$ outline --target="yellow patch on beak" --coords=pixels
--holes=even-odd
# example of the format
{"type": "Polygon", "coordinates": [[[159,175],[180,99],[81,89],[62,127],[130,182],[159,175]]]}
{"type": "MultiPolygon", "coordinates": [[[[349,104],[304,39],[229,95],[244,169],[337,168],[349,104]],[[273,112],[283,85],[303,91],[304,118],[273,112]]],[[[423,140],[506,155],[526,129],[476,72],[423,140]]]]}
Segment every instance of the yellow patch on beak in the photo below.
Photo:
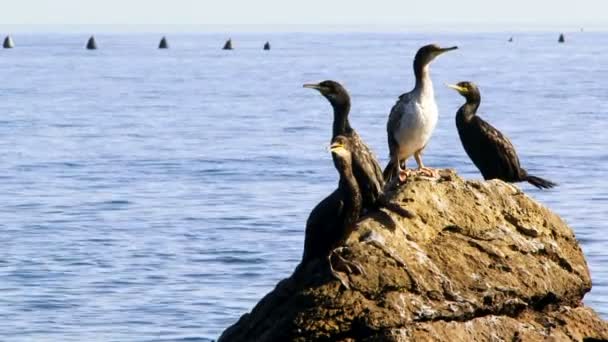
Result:
{"type": "Polygon", "coordinates": [[[330,150],[333,154],[333,152],[337,152],[341,150],[345,150],[345,146],[343,144],[339,143],[334,143],[330,145],[330,150]]]}

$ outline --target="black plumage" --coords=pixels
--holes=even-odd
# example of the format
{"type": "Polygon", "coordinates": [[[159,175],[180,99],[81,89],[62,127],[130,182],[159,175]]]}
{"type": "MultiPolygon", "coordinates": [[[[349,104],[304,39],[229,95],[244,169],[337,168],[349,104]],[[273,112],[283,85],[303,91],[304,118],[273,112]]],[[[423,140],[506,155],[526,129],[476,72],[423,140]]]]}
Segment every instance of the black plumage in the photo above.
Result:
{"type": "Polygon", "coordinates": [[[303,264],[315,258],[328,258],[332,250],[342,245],[346,240],[356,225],[359,218],[362,204],[362,196],[358,185],[353,173],[353,148],[350,144],[351,140],[343,136],[337,136],[333,141],[331,148],[334,165],[340,176],[338,188],[318,204],[311,212],[307,221],[303,256],[302,260],[303,264]]]}
{"type": "Polygon", "coordinates": [[[332,140],[341,135],[350,140],[349,145],[351,149],[352,156],[353,172],[363,195],[363,208],[370,210],[378,208],[379,204],[378,201],[382,193],[384,182],[382,171],[375,156],[351,126],[348,118],[351,106],[350,96],[344,87],[337,82],[333,81],[324,81],[318,84],[308,84],[303,87],[315,89],[319,91],[329,101],[333,108],[334,112],[334,116],[332,134],[332,140]]]}
{"type": "Polygon", "coordinates": [[[456,85],[449,86],[460,93],[466,99],[466,103],[459,108],[456,115],[456,124],[462,144],[466,152],[486,180],[493,179],[500,179],[507,182],[521,182],[526,181],[538,188],[551,188],[558,185],[550,181],[529,174],[520,166],[520,162],[514,147],[508,138],[497,129],[481,118],[476,115],[481,100],[479,90],[476,85],[470,82],[461,82],[456,85]]]}
{"type": "Polygon", "coordinates": [[[385,183],[382,171],[376,158],[372,151],[362,140],[355,130],[351,127],[348,116],[350,112],[351,104],[350,96],[344,87],[337,82],[329,80],[316,84],[305,84],[304,87],[318,90],[330,103],[333,107],[334,115],[332,133],[332,141],[338,136],[342,136],[349,140],[349,144],[352,155],[352,163],[353,173],[362,194],[362,214],[382,208],[385,208],[404,217],[413,217],[413,214],[399,205],[388,201],[383,192],[385,183]]]}

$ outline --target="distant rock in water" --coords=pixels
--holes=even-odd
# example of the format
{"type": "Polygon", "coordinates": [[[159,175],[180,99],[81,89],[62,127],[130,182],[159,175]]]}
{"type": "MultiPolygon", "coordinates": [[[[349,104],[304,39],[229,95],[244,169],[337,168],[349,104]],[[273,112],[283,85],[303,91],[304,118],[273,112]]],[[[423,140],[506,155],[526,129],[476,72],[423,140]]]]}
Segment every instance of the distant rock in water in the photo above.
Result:
{"type": "Polygon", "coordinates": [[[167,41],[166,37],[162,37],[161,42],[160,40],[159,47],[157,48],[162,49],[168,49],[169,47],[169,45],[167,41]]]}
{"type": "Polygon", "coordinates": [[[98,48],[97,45],[96,41],[94,37],[95,36],[91,36],[88,41],[86,45],[86,49],[91,50],[96,50],[98,48]]]}
{"type": "Polygon", "coordinates": [[[271,46],[269,42],[267,42],[264,44],[264,48],[263,49],[267,51],[270,50],[271,50],[271,46]]]}
{"type": "MultiPolygon", "coordinates": [[[[327,261],[319,259],[298,267],[291,276],[283,280],[247,314],[223,332],[218,342],[329,341],[608,341],[608,323],[582,301],[583,297],[591,288],[591,278],[584,255],[572,229],[558,216],[513,185],[498,180],[486,181],[466,181],[450,170],[440,170],[441,177],[438,181],[421,177],[409,178],[404,185],[387,193],[389,201],[402,204],[417,217],[405,219],[390,212],[373,211],[363,217],[337,256],[357,267],[342,266],[340,271],[350,284],[348,289],[331,275],[327,261]]],[[[243,293],[249,293],[251,289],[242,289],[243,293]]]]}
{"type": "Polygon", "coordinates": [[[513,37],[510,37],[508,41],[509,42],[513,42],[514,41],[513,37]]]}
{"type": "Polygon", "coordinates": [[[14,48],[14,42],[11,36],[9,34],[4,40],[3,44],[3,48],[8,49],[14,48]]]}
{"type": "Polygon", "coordinates": [[[233,50],[232,40],[230,39],[228,39],[225,44],[223,48],[223,50],[233,50]]]}
{"type": "Polygon", "coordinates": [[[561,34],[560,35],[558,41],[559,43],[563,43],[565,42],[565,38],[563,33],[561,34]]]}

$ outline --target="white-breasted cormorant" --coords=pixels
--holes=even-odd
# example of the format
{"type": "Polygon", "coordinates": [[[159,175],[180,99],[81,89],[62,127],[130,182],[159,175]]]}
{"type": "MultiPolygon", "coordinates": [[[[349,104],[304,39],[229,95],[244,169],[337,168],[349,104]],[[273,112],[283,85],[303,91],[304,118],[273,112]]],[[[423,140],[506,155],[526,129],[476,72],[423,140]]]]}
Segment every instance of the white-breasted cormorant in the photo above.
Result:
{"type": "Polygon", "coordinates": [[[388,141],[390,157],[390,161],[384,171],[384,181],[389,181],[396,174],[403,183],[408,174],[405,168],[405,161],[413,155],[418,165],[419,170],[432,176],[436,175],[435,171],[425,167],[422,161],[421,154],[428,142],[436,125],[438,117],[438,111],[429,70],[430,63],[438,56],[448,51],[457,49],[457,47],[442,48],[434,44],[420,48],[415,57],[413,65],[415,77],[415,86],[413,90],[400,96],[396,104],[392,107],[387,124],[388,141]],[[403,163],[403,170],[401,164],[403,163]]]}
{"type": "Polygon", "coordinates": [[[485,179],[500,179],[507,182],[519,182],[526,181],[538,188],[551,188],[557,185],[553,182],[534,176],[530,175],[520,166],[520,162],[514,147],[507,137],[494,127],[476,115],[480,102],[480,92],[476,85],[470,82],[461,82],[456,85],[447,85],[454,89],[466,99],[466,103],[459,108],[456,115],[456,124],[462,145],[470,158],[480,171],[485,179]]]}

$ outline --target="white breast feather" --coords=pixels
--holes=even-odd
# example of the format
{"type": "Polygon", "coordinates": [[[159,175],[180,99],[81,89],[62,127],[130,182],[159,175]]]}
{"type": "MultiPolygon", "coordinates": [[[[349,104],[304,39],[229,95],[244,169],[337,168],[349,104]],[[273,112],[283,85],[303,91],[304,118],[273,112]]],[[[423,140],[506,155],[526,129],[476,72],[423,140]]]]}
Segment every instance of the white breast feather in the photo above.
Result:
{"type": "Polygon", "coordinates": [[[425,92],[413,93],[408,102],[400,102],[398,110],[402,113],[399,128],[394,134],[399,146],[399,159],[403,160],[410,157],[417,151],[425,147],[428,142],[437,123],[438,115],[438,111],[434,96],[431,89],[431,93],[425,92]]]}

